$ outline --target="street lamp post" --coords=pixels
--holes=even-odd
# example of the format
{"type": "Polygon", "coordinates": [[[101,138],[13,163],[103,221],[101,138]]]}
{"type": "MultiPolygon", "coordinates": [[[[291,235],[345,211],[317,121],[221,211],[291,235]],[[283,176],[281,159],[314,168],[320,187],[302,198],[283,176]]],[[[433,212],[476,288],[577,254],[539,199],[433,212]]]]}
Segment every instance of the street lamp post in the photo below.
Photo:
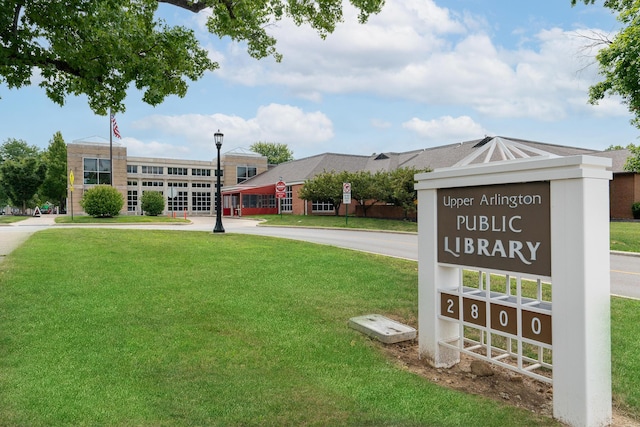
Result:
{"type": "Polygon", "coordinates": [[[213,230],[214,233],[223,233],[225,232],[224,228],[222,224],[222,213],[221,190],[221,174],[220,155],[220,151],[224,135],[218,130],[218,132],[214,133],[214,139],[217,150],[217,165],[216,174],[217,178],[216,195],[216,222],[215,226],[213,230]]]}

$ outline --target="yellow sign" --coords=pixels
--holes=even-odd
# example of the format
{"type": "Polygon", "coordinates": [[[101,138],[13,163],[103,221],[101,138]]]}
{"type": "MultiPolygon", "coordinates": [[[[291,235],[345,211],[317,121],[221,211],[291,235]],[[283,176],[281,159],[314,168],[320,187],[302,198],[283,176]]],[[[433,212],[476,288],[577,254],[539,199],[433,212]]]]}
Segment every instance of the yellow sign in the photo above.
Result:
{"type": "Polygon", "coordinates": [[[71,170],[69,176],[70,187],[70,191],[72,192],[74,188],[73,189],[74,179],[74,175],[73,170],[71,170]]]}

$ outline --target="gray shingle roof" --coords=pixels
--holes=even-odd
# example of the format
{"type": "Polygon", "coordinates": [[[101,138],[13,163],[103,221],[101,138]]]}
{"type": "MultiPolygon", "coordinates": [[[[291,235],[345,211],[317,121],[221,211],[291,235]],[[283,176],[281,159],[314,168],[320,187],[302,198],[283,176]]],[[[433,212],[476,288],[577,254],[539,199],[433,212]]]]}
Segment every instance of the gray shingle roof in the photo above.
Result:
{"type": "MultiPolygon", "coordinates": [[[[490,142],[490,137],[436,147],[400,153],[375,153],[369,156],[328,153],[321,154],[280,164],[259,175],[247,180],[242,184],[259,187],[264,185],[273,184],[282,178],[287,184],[303,183],[306,179],[311,179],[324,171],[352,171],[367,170],[372,172],[394,170],[400,167],[414,167],[418,169],[451,167],[477,150],[485,143],[490,142]]],[[[613,158],[613,172],[622,171],[623,164],[629,154],[628,150],[621,150],[605,152],[595,150],[503,137],[497,137],[507,142],[511,141],[559,156],[584,155],[593,155],[613,158]]],[[[525,153],[533,157],[539,154],[523,149],[525,153]]],[[[482,162],[482,156],[473,162],[482,162]]],[[[500,159],[492,158],[492,161],[500,159]]]]}

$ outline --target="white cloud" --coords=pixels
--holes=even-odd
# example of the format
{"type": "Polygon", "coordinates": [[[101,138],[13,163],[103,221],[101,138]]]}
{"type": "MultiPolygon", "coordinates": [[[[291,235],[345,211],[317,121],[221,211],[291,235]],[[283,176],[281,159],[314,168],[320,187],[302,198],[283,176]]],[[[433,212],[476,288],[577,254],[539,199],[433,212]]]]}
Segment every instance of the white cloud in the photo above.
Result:
{"type": "MultiPolygon", "coordinates": [[[[249,118],[219,114],[208,115],[198,114],[189,114],[172,116],[160,115],[152,115],[133,123],[133,127],[139,130],[152,130],[186,142],[192,151],[199,152],[211,151],[213,156],[213,134],[220,129],[225,134],[223,152],[240,146],[247,147],[257,141],[265,141],[289,144],[293,150],[297,146],[310,145],[333,138],[333,125],[323,112],[306,112],[299,108],[288,105],[271,104],[259,107],[255,117],[249,118]]],[[[172,147],[169,143],[142,147],[137,141],[137,145],[131,145],[144,151],[153,149],[158,151],[172,147]]],[[[175,151],[173,156],[180,156],[175,151]]]]}
{"type": "Polygon", "coordinates": [[[175,158],[189,157],[191,154],[190,150],[186,147],[177,146],[156,141],[144,142],[135,138],[125,137],[122,141],[127,148],[127,152],[128,156],[141,157],[175,158]]]}
{"type": "Polygon", "coordinates": [[[468,116],[453,117],[449,116],[445,116],[435,119],[426,121],[414,117],[410,120],[402,124],[403,128],[411,130],[426,140],[439,141],[439,142],[448,141],[457,141],[478,138],[488,133],[485,129],[468,116]]]}
{"type": "MultiPolygon", "coordinates": [[[[595,110],[572,102],[581,97],[586,98],[587,88],[598,80],[597,67],[589,66],[595,53],[583,50],[590,41],[569,29],[554,28],[543,30],[534,36],[514,33],[513,37],[523,37],[519,48],[506,48],[497,44],[489,35],[491,29],[485,19],[465,12],[460,16],[430,0],[388,0],[380,14],[371,17],[366,25],[357,24],[356,10],[345,2],[345,20],[324,41],[309,27],[297,27],[287,19],[273,26],[272,33],[278,40],[278,50],[285,55],[283,62],[278,64],[269,59],[258,61],[249,58],[241,45],[232,43],[226,52],[221,77],[247,86],[266,85],[281,87],[302,98],[322,102],[323,94],[343,94],[364,93],[434,105],[464,105],[488,117],[501,118],[530,118],[546,121],[562,120],[577,107],[582,114],[596,114],[595,110]]],[[[624,110],[603,108],[597,114],[624,114],[624,110]]]]}

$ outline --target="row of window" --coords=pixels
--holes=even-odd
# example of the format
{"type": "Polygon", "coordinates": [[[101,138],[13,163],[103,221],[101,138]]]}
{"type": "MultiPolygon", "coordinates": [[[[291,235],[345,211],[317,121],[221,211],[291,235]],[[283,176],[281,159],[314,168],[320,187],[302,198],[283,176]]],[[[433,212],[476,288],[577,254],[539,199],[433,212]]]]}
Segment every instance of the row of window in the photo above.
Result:
{"type": "MultiPolygon", "coordinates": [[[[141,183],[143,187],[162,187],[164,182],[162,181],[142,181],[141,183]]],[[[193,182],[190,187],[197,188],[211,188],[212,184],[209,182],[193,182]]],[[[169,187],[187,187],[189,186],[187,182],[168,182],[167,185],[169,187]]],[[[127,181],[127,186],[134,187],[138,187],[138,181],[134,180],[127,181]]]]}
{"type": "MultiPolygon", "coordinates": [[[[111,184],[111,163],[109,159],[85,158],[83,167],[84,169],[84,184],[111,184]]],[[[257,175],[257,168],[250,166],[237,166],[237,183],[241,183],[252,177],[257,175]]],[[[164,175],[164,167],[160,166],[149,166],[143,165],[139,167],[142,174],[164,175]]],[[[167,167],[167,174],[177,176],[188,176],[188,168],[178,167],[167,167]]],[[[191,176],[211,176],[211,169],[199,168],[191,168],[191,176]]],[[[138,174],[138,165],[127,165],[127,174],[138,174]]],[[[224,174],[224,170],[221,170],[221,178],[224,174]]],[[[155,184],[151,186],[159,186],[155,184]]]]}
{"type": "MultiPolygon", "coordinates": [[[[164,167],[160,166],[149,166],[143,165],[139,167],[142,174],[153,174],[160,175],[164,174],[164,167]]],[[[188,176],[188,168],[180,167],[167,167],[167,175],[173,175],[188,176]]],[[[192,168],[191,176],[211,176],[211,169],[196,168],[192,168]]],[[[138,165],[127,165],[127,173],[134,174],[138,173],[138,165]]]]}
{"type": "MultiPolygon", "coordinates": [[[[192,211],[196,211],[200,212],[207,211],[211,211],[212,201],[211,192],[191,192],[191,205],[192,211]]],[[[176,197],[169,198],[167,207],[168,211],[183,211],[189,208],[188,204],[189,196],[187,191],[178,191],[176,197]]],[[[139,199],[138,196],[138,190],[127,190],[127,210],[130,212],[138,212],[139,199]]],[[[215,211],[215,199],[213,205],[215,211]]],[[[160,194],[164,194],[161,190],[160,194]]]]}

